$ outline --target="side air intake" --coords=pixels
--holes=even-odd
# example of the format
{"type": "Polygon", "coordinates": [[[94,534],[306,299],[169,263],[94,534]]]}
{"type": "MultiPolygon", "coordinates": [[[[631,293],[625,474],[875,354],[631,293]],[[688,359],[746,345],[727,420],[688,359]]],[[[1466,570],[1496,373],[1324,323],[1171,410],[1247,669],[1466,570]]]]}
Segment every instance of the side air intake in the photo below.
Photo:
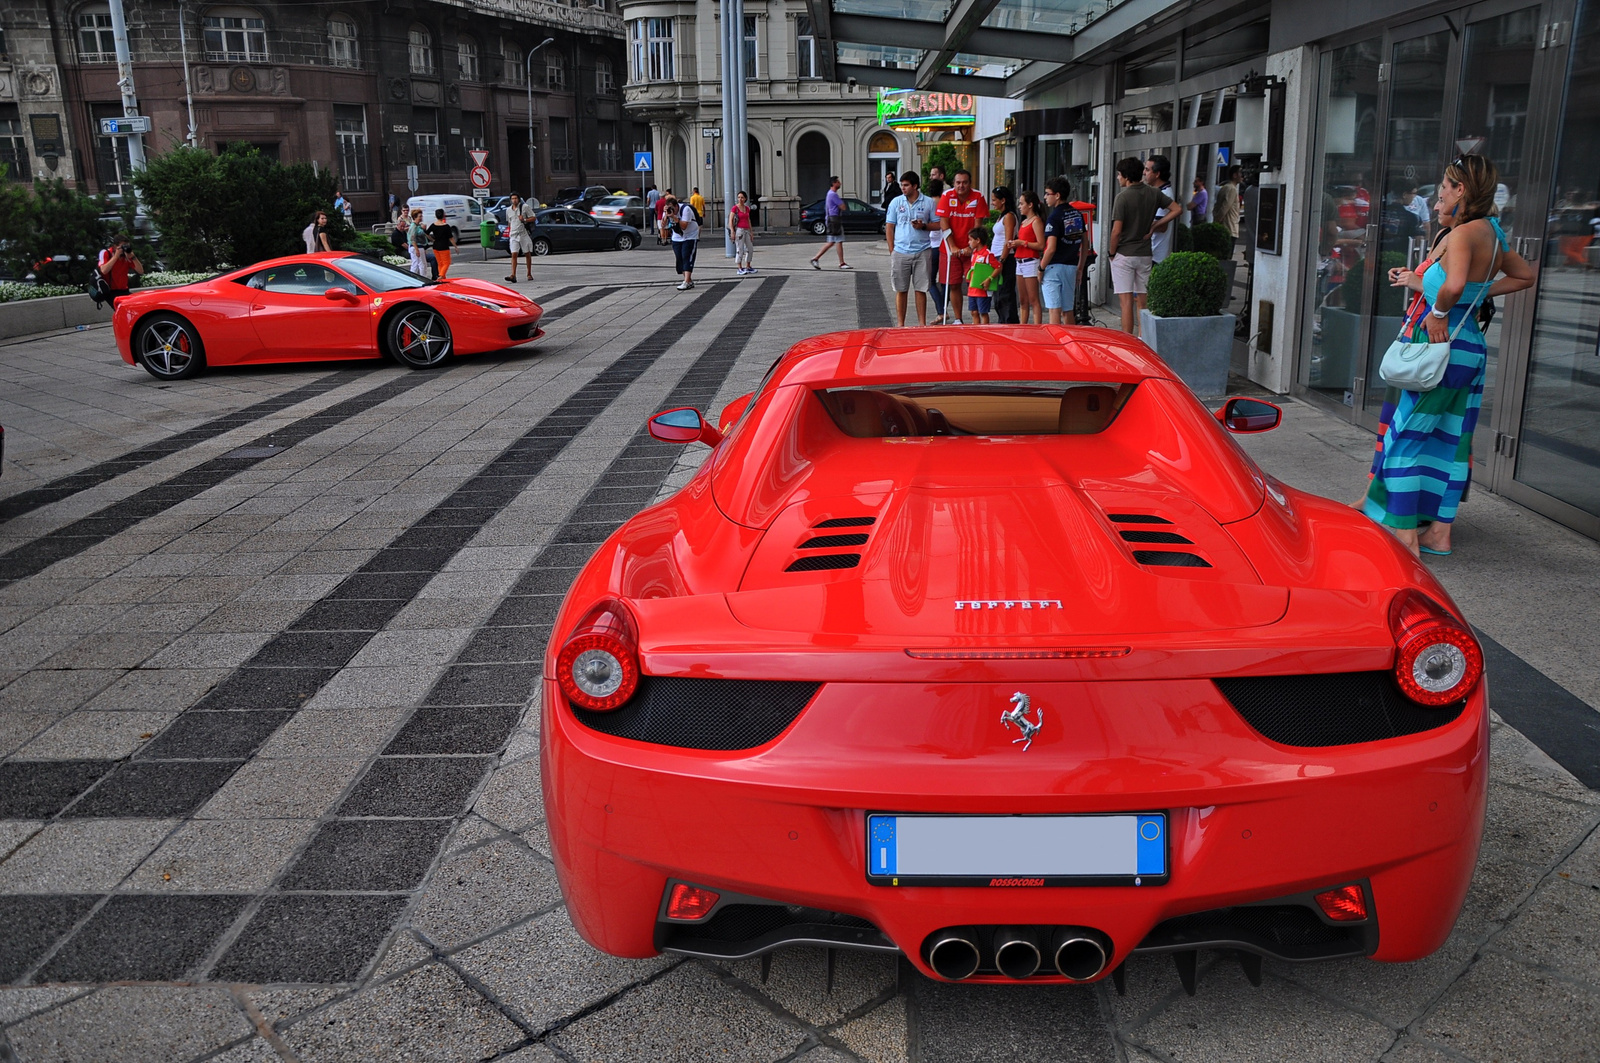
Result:
{"type": "Polygon", "coordinates": [[[788,572],[800,572],[833,570],[853,568],[860,564],[861,555],[857,553],[815,555],[800,558],[790,563],[784,571],[788,572]]]}
{"type": "Polygon", "coordinates": [[[1181,551],[1165,551],[1135,550],[1132,555],[1139,564],[1151,566],[1206,568],[1213,567],[1207,561],[1195,554],[1181,551]]]}
{"type": "Polygon", "coordinates": [[[872,516],[862,516],[858,517],[841,517],[825,520],[815,525],[817,529],[854,527],[866,527],[875,523],[876,518],[872,516]]]}
{"type": "Polygon", "coordinates": [[[863,532],[853,534],[838,534],[818,536],[806,540],[799,544],[799,549],[816,549],[855,546],[864,545],[868,540],[869,536],[863,532]]]}

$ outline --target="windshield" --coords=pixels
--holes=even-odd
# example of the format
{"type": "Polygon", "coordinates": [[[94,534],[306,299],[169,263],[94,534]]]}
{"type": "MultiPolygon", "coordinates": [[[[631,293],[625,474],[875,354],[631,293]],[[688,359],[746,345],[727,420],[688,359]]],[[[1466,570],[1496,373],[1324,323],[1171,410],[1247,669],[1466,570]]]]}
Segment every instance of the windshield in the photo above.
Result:
{"type": "Polygon", "coordinates": [[[372,291],[380,293],[403,289],[424,287],[431,282],[410,272],[361,256],[350,256],[336,260],[337,267],[347,273],[372,291]]]}
{"type": "Polygon", "coordinates": [[[1030,381],[949,381],[892,385],[876,388],[836,388],[815,392],[839,429],[854,438],[946,435],[1010,436],[1014,435],[1095,434],[1109,426],[1136,386],[1132,383],[1030,381]]]}

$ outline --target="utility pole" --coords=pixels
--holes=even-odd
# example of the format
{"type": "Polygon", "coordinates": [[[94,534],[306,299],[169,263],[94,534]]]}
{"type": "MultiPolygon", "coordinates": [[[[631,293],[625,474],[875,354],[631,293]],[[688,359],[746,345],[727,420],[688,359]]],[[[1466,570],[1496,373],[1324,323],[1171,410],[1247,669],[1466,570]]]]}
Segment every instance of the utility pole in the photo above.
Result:
{"type": "Polygon", "coordinates": [[[526,195],[536,199],[537,180],[536,161],[536,150],[534,127],[532,58],[537,52],[554,42],[554,37],[547,37],[527,53],[524,60],[527,95],[527,148],[529,175],[526,195]]]}
{"type": "MultiPolygon", "coordinates": [[[[731,23],[733,0],[720,0],[721,54],[721,128],[727,141],[721,154],[722,187],[725,191],[734,187],[734,164],[732,147],[734,83],[736,72],[736,54],[732,46],[733,38],[729,28],[731,23]]],[[[724,253],[726,259],[735,257],[734,234],[725,228],[724,253]]],[[[725,215],[727,206],[725,201],[724,210],[725,215]]]]}
{"type": "MultiPolygon", "coordinates": [[[[121,0],[109,0],[110,15],[112,23],[118,72],[118,84],[126,117],[138,116],[138,103],[135,89],[125,17],[121,0]]],[[[145,158],[141,134],[134,133],[127,136],[127,143],[131,168],[137,171],[145,167],[145,158]]]]}
{"type": "MultiPolygon", "coordinates": [[[[722,34],[722,165],[724,204],[724,217],[740,189],[745,188],[747,167],[746,96],[743,56],[743,0],[720,0],[722,34]]],[[[734,234],[725,227],[725,257],[734,257],[734,234]]]]}
{"type": "Polygon", "coordinates": [[[197,127],[195,122],[185,24],[187,15],[186,6],[180,2],[179,11],[180,50],[182,55],[188,125],[186,144],[192,148],[197,147],[197,127]]]}

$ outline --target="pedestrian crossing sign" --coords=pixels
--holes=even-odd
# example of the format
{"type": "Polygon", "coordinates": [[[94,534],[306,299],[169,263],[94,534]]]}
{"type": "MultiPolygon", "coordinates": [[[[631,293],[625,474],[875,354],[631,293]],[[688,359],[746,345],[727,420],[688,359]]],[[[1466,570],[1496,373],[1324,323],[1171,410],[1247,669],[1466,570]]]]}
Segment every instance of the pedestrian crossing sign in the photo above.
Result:
{"type": "Polygon", "coordinates": [[[653,170],[653,152],[634,152],[634,171],[639,172],[649,171],[653,170]]]}

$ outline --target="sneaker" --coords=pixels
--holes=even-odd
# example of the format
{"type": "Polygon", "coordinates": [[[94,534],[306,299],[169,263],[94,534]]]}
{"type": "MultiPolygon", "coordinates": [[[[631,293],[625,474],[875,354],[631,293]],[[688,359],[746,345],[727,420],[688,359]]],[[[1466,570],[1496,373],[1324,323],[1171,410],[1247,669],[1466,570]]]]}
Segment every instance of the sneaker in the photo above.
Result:
{"type": "Polygon", "coordinates": [[[812,259],[814,260],[810,260],[810,265],[814,270],[821,271],[822,268],[816,259],[812,259]]]}
{"type": "Polygon", "coordinates": [[[748,271],[744,268],[741,267],[736,270],[738,276],[743,276],[747,275],[748,271]]]}
{"type": "Polygon", "coordinates": [[[848,264],[841,264],[838,268],[841,270],[851,270],[854,268],[848,264]]]}
{"type": "Polygon", "coordinates": [[[676,286],[676,290],[681,291],[685,291],[690,290],[691,286],[688,282],[683,282],[676,286]]]}
{"type": "Polygon", "coordinates": [[[755,268],[751,267],[746,271],[750,274],[755,274],[759,271],[755,268]]]}

